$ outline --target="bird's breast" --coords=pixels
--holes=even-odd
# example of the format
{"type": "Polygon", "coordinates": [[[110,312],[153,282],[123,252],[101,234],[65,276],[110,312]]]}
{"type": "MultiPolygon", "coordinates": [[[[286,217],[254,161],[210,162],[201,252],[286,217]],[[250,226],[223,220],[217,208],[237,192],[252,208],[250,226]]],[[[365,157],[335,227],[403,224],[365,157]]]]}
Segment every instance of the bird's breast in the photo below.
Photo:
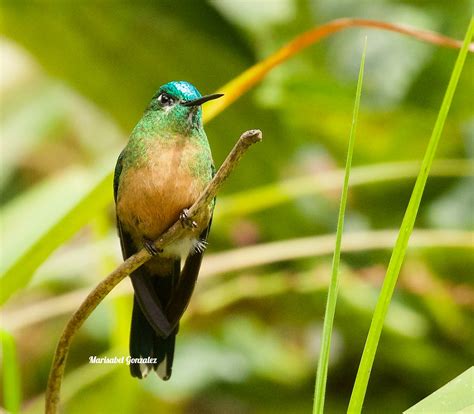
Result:
{"type": "MultiPolygon", "coordinates": [[[[195,202],[211,178],[212,159],[208,156],[208,163],[207,174],[201,173],[206,170],[205,159],[197,145],[183,141],[175,145],[164,145],[160,143],[153,145],[147,150],[146,159],[137,166],[130,166],[123,171],[120,178],[117,201],[117,214],[120,221],[125,230],[130,233],[137,243],[146,238],[154,241],[177,220],[183,209],[188,208],[195,202]]],[[[197,229],[190,236],[190,247],[202,230],[207,226],[211,211],[201,219],[197,229]]],[[[176,246],[177,250],[185,249],[185,246],[176,246]]]]}

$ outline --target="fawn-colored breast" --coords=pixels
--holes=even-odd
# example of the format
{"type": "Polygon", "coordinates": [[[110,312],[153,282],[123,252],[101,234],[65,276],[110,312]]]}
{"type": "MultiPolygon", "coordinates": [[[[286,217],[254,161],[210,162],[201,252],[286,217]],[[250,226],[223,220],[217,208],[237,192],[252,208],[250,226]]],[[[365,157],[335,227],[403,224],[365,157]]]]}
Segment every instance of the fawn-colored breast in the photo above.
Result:
{"type": "MultiPolygon", "coordinates": [[[[194,175],[191,165],[199,156],[199,146],[187,140],[179,139],[172,145],[164,145],[159,141],[152,144],[147,152],[147,159],[137,167],[130,167],[125,170],[120,178],[117,203],[117,215],[124,229],[129,233],[137,244],[142,242],[143,238],[155,240],[177,220],[183,209],[188,208],[195,202],[207,183],[206,178],[194,175]]],[[[210,212],[208,217],[204,217],[193,232],[190,236],[198,238],[199,233],[207,226],[210,216],[210,212]]],[[[209,172],[212,167],[209,163],[209,172]]]]}

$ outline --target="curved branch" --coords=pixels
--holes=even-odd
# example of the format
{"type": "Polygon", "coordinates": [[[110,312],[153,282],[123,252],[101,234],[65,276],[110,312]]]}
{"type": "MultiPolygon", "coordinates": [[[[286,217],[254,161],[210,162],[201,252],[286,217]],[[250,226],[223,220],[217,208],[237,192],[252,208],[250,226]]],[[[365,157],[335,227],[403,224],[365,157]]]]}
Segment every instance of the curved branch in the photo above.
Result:
{"type": "MultiPolygon", "coordinates": [[[[125,261],[94,288],[69,320],[61,336],[56,349],[48,381],[46,393],[45,410],[46,414],[55,414],[60,400],[60,390],[68,353],[73,337],[88,317],[109,292],[121,281],[132,272],[151,258],[146,249],[142,249],[125,261]]],[[[199,215],[200,211],[207,207],[225,180],[230,174],[246,150],[253,144],[262,140],[262,134],[260,130],[252,130],[244,132],[212,180],[198,199],[189,210],[188,214],[191,219],[199,215]]],[[[187,230],[178,221],[154,243],[157,249],[161,249],[179,239],[187,230]]]]}
{"type": "MultiPolygon", "coordinates": [[[[330,35],[345,29],[356,27],[378,29],[397,33],[409,36],[422,41],[445,47],[460,49],[463,42],[431,31],[422,30],[408,26],[368,19],[352,18],[340,18],[316,27],[298,36],[271,55],[262,61],[254,65],[248,69],[221,88],[217,91],[226,95],[221,99],[209,103],[204,114],[204,120],[208,121],[213,118],[264,78],[266,74],[281,63],[287,60],[296,54],[301,50],[313,44],[330,35]]],[[[469,51],[474,52],[474,42],[469,45],[469,51]]]]}

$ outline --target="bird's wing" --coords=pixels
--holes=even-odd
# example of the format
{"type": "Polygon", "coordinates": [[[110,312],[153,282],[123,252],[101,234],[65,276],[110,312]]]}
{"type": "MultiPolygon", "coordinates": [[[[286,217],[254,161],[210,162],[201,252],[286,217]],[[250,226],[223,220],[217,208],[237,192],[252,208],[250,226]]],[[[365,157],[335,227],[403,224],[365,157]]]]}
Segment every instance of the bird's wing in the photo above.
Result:
{"type": "MultiPolygon", "coordinates": [[[[117,214],[116,216],[117,228],[121,246],[122,254],[124,260],[136,253],[137,251],[130,234],[124,230],[119,218],[117,214]]],[[[113,183],[114,195],[114,200],[116,204],[117,202],[118,192],[121,174],[123,169],[123,165],[124,149],[120,154],[117,161],[114,172],[114,179],[113,183]]]]}
{"type": "Polygon", "coordinates": [[[123,163],[124,151],[126,150],[123,150],[118,157],[114,172],[114,179],[113,184],[114,194],[114,198],[115,204],[117,201],[118,188],[119,186],[120,178],[122,171],[123,167],[123,163]]]}
{"type": "MultiPolygon", "coordinates": [[[[141,267],[133,271],[130,276],[137,300],[147,320],[157,335],[165,338],[170,335],[173,330],[164,313],[162,305],[154,285],[152,275],[148,274],[147,270],[141,267]]],[[[126,259],[134,254],[139,250],[133,241],[132,237],[123,227],[117,215],[117,227],[120,240],[123,258],[126,259]]],[[[123,156],[124,152],[123,150],[117,161],[114,173],[114,199],[117,203],[117,198],[120,179],[123,167],[123,156]]]]}
{"type": "MultiPolygon", "coordinates": [[[[194,289],[198,276],[204,252],[204,250],[200,250],[188,255],[180,275],[178,284],[174,292],[172,300],[166,308],[166,315],[171,325],[171,329],[175,329],[178,325],[180,320],[188,305],[194,289]]],[[[208,226],[200,235],[201,240],[205,242],[208,236],[211,224],[211,221],[208,226]]]]}
{"type": "MultiPolygon", "coordinates": [[[[178,284],[174,292],[172,301],[169,304],[166,309],[166,314],[171,324],[171,328],[176,328],[189,303],[191,297],[197,280],[204,252],[204,249],[198,249],[198,250],[188,255],[180,275],[178,284]]],[[[206,244],[212,223],[212,212],[208,227],[200,234],[200,240],[206,244]]],[[[213,164],[212,167],[212,177],[214,177],[216,170],[213,164]]],[[[214,198],[212,202],[212,211],[214,208],[216,199],[214,198]]]]}
{"type": "MultiPolygon", "coordinates": [[[[130,235],[124,231],[118,216],[117,214],[116,218],[118,234],[119,235],[122,253],[123,258],[126,259],[137,252],[133,245],[132,239],[130,235]]],[[[114,179],[113,183],[114,195],[114,200],[116,204],[117,202],[118,192],[120,180],[121,172],[122,174],[123,165],[124,149],[120,154],[117,161],[114,172],[114,179]]]]}

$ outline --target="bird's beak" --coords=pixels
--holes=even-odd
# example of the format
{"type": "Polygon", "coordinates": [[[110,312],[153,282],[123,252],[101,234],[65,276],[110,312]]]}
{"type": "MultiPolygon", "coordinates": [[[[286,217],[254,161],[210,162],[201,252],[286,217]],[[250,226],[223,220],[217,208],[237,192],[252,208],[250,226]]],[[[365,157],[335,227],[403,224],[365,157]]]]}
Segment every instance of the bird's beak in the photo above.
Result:
{"type": "Polygon", "coordinates": [[[192,107],[198,106],[208,101],[212,100],[217,99],[223,96],[223,94],[211,94],[192,100],[186,101],[182,104],[183,106],[192,107]]]}

